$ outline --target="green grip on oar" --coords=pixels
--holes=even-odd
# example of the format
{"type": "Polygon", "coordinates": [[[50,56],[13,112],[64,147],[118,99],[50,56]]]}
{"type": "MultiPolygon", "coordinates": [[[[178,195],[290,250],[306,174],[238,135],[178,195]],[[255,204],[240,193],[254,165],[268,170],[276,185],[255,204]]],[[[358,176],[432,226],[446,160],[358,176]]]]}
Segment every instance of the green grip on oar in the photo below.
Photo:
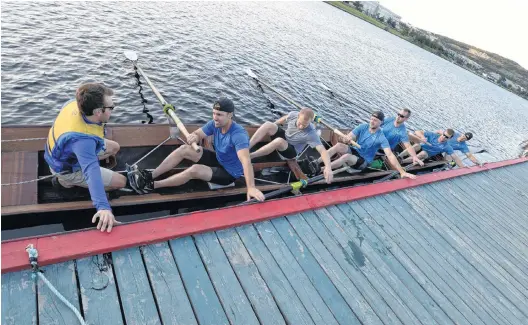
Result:
{"type": "Polygon", "coordinates": [[[308,182],[306,180],[302,179],[301,180],[290,184],[291,188],[292,186],[292,191],[297,191],[301,189],[302,188],[306,187],[308,184],[308,182]]]}
{"type": "Polygon", "coordinates": [[[321,116],[319,116],[319,115],[315,113],[314,116],[313,121],[317,123],[320,123],[321,121],[321,116]]]}

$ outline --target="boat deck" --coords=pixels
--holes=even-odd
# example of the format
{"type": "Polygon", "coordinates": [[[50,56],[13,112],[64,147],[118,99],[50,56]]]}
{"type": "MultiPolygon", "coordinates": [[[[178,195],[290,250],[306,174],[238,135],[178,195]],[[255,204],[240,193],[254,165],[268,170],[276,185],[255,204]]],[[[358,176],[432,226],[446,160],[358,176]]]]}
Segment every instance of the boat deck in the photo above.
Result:
{"type": "MultiPolygon", "coordinates": [[[[129,248],[42,267],[51,283],[80,311],[89,324],[369,324],[528,324],[528,167],[526,162],[453,178],[398,191],[251,224],[193,235],[150,245],[129,248]]],[[[2,324],[78,324],[74,315],[39,279],[37,287],[32,283],[29,270],[2,274],[2,324]]]]}

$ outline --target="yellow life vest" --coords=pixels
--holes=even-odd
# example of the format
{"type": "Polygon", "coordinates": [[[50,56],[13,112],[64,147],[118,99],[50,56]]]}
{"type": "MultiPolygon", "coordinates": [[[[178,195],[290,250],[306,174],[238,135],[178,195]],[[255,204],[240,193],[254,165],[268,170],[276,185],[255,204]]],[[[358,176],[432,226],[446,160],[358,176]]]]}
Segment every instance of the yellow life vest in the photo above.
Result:
{"type": "Polygon", "coordinates": [[[48,139],[48,147],[51,154],[59,138],[63,135],[70,132],[80,133],[95,136],[104,139],[104,124],[96,124],[86,123],[77,105],[77,101],[73,100],[66,104],[61,110],[49,132],[48,139]]]}

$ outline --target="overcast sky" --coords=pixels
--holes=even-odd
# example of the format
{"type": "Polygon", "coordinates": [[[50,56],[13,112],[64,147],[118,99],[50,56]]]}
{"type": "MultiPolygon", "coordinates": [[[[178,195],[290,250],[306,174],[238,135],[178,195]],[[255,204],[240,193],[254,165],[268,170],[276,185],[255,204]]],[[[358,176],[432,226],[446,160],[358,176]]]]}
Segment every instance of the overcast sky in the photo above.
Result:
{"type": "Polygon", "coordinates": [[[498,1],[482,0],[461,0],[457,1],[451,0],[441,1],[435,0],[419,1],[397,0],[381,0],[380,4],[401,16],[403,21],[408,22],[417,27],[475,46],[484,50],[498,54],[517,62],[526,69],[528,69],[528,16],[528,0],[502,0],[498,1]]]}

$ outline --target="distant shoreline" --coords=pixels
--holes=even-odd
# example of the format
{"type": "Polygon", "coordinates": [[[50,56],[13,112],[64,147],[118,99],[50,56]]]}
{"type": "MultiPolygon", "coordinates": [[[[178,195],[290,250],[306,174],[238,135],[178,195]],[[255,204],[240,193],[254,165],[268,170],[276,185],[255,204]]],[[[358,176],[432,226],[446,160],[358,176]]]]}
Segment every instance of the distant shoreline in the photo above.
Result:
{"type": "Polygon", "coordinates": [[[407,37],[403,35],[397,30],[386,25],[372,17],[369,16],[341,2],[337,1],[323,1],[323,2],[343,11],[367,22],[402,39],[407,41],[433,54],[446,61],[464,69],[469,72],[495,85],[508,91],[513,94],[518,96],[523,99],[528,100],[528,98],[526,98],[506,87],[496,82],[494,82],[483,76],[479,73],[472,70],[462,65],[458,64],[454,61],[449,60],[444,57],[439,55],[437,51],[422,44],[413,41],[413,37],[407,37]]]}

